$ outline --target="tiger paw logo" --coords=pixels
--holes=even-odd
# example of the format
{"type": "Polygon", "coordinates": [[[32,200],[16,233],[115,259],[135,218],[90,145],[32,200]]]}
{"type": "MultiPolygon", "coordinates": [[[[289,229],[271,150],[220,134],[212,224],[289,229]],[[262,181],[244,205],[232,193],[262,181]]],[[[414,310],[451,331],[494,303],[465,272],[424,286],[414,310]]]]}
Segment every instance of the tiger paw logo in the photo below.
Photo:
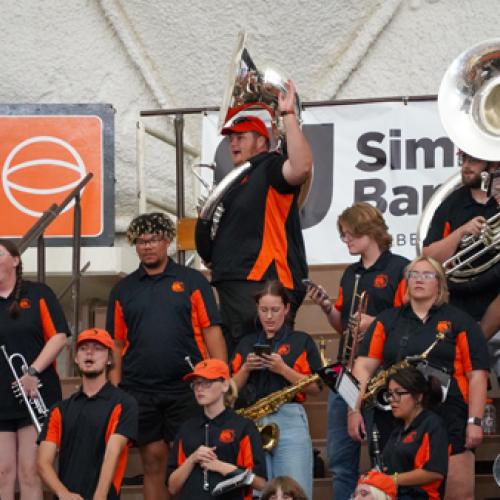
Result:
{"type": "Polygon", "coordinates": [[[19,301],[19,307],[22,309],[29,309],[31,306],[31,304],[29,300],[30,299],[24,298],[19,301]]]}
{"type": "Polygon", "coordinates": [[[374,279],[373,286],[376,288],[386,288],[388,281],[388,276],[385,274],[378,274],[374,279]]]}
{"type": "Polygon", "coordinates": [[[439,333],[444,334],[449,333],[451,330],[451,321],[439,321],[436,328],[439,333]]]}
{"type": "Polygon", "coordinates": [[[277,353],[282,356],[288,355],[290,352],[290,344],[283,344],[277,349],[277,353]]]}
{"type": "Polygon", "coordinates": [[[174,281],[172,284],[171,288],[173,292],[180,293],[184,291],[185,290],[184,283],[181,281],[174,281]]]}
{"type": "Polygon", "coordinates": [[[413,443],[416,439],[417,432],[415,431],[413,431],[403,438],[402,443],[407,444],[413,443]]]}
{"type": "Polygon", "coordinates": [[[235,436],[235,430],[231,429],[225,429],[223,430],[222,430],[219,437],[219,441],[226,444],[234,442],[235,436]]]}

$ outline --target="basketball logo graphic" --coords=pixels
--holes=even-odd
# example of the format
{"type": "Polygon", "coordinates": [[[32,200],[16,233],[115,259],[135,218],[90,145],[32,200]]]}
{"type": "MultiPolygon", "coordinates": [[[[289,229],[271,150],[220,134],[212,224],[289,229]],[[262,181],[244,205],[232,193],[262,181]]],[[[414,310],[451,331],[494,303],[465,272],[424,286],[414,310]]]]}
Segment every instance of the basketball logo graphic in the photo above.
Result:
{"type": "MultiPolygon", "coordinates": [[[[97,237],[102,234],[104,225],[103,174],[103,123],[99,116],[91,115],[5,115],[0,117],[0,131],[2,138],[0,145],[0,212],[2,216],[0,222],[0,237],[18,238],[24,235],[51,205],[61,203],[90,172],[94,176],[80,192],[80,198],[82,218],[82,237],[97,237]]],[[[46,229],[44,234],[48,237],[70,237],[73,233],[73,212],[74,200],[72,200],[61,213],[46,229]]]]}
{"type": "MultiPolygon", "coordinates": [[[[49,205],[44,197],[60,193],[66,195],[73,190],[86,175],[85,166],[81,157],[73,146],[59,138],[47,136],[30,137],[13,148],[7,157],[2,172],[2,182],[5,194],[10,202],[20,211],[34,217],[40,217],[49,205]],[[35,146],[45,143],[51,143],[60,147],[61,151],[60,158],[45,158],[37,157],[39,149],[35,146]],[[44,171],[54,170],[54,176],[45,176],[53,182],[56,180],[65,183],[50,186],[43,183],[44,171]],[[16,179],[16,173],[19,178],[24,173],[24,179],[16,179]],[[26,157],[26,161],[19,161],[20,157],[26,157]]],[[[69,210],[74,204],[73,200],[63,211],[69,210]]],[[[52,148],[56,153],[58,148],[52,148]]],[[[84,188],[80,194],[83,195],[84,188]]]]}

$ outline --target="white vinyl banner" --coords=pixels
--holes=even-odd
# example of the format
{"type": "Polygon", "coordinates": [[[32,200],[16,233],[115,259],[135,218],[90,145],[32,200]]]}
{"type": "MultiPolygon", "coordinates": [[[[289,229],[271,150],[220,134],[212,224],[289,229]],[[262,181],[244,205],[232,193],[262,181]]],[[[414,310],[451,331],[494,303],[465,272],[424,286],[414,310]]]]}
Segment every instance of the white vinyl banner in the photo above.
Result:
{"type": "MultiPolygon", "coordinates": [[[[393,237],[393,251],[412,259],[416,254],[416,228],[423,208],[435,189],[456,171],[456,149],[444,132],[439,119],[436,101],[384,102],[334,105],[308,108],[303,112],[303,130],[312,146],[315,164],[314,179],[310,195],[302,213],[303,230],[309,264],[347,263],[358,259],[351,256],[339,237],[336,225],[338,215],[347,207],[358,201],[367,201],[381,210],[393,237]]],[[[204,117],[202,155],[203,161],[208,163],[213,161],[221,139],[217,132],[217,114],[209,114],[204,117]]]]}

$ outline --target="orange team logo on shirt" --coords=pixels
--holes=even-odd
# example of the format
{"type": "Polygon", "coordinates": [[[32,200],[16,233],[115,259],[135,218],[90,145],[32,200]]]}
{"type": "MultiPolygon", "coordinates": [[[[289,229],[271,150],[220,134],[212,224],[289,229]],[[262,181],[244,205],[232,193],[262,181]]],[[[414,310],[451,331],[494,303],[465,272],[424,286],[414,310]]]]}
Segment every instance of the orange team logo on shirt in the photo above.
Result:
{"type": "Polygon", "coordinates": [[[183,292],[185,290],[184,283],[181,281],[174,281],[171,287],[172,291],[179,293],[183,292]]]}
{"type": "Polygon", "coordinates": [[[417,435],[417,431],[413,431],[403,438],[402,443],[407,444],[413,443],[415,440],[417,435]]]}
{"type": "Polygon", "coordinates": [[[283,344],[277,349],[277,353],[281,355],[282,356],[288,355],[290,352],[290,344],[283,344]]]}
{"type": "Polygon", "coordinates": [[[28,309],[31,307],[31,303],[30,303],[29,299],[24,298],[19,301],[19,307],[22,309],[28,309]]]}
{"type": "Polygon", "coordinates": [[[439,333],[443,333],[445,334],[450,332],[451,330],[451,321],[439,321],[437,325],[437,330],[439,333]]]}
{"type": "Polygon", "coordinates": [[[374,279],[374,280],[373,284],[375,288],[384,288],[387,286],[388,280],[388,276],[385,274],[378,274],[374,279]]]}
{"type": "Polygon", "coordinates": [[[222,430],[219,437],[219,441],[223,443],[231,443],[234,441],[235,437],[235,430],[231,429],[226,429],[222,430]]]}

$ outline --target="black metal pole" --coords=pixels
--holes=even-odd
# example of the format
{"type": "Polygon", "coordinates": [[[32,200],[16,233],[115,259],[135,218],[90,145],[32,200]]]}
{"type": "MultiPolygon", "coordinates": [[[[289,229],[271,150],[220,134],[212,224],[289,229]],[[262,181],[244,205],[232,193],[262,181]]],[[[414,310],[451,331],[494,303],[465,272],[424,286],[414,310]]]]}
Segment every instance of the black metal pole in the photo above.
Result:
{"type": "Polygon", "coordinates": [[[73,322],[73,335],[70,353],[70,366],[74,368],[72,361],[74,359],[76,342],[79,331],[80,315],[80,265],[81,243],[81,216],[80,193],[75,195],[74,214],[72,256],[72,288],[73,322]]]}
{"type": "Polygon", "coordinates": [[[46,272],[45,243],[43,233],[38,236],[37,243],[37,281],[41,283],[45,283],[46,279],[46,272]]]}
{"type": "MultiPolygon", "coordinates": [[[[174,120],[176,140],[176,208],[178,220],[183,218],[185,215],[184,180],[184,153],[183,140],[184,118],[183,113],[177,113],[174,120]]],[[[179,264],[184,265],[185,263],[185,251],[181,251],[177,250],[177,260],[179,264]]]]}

